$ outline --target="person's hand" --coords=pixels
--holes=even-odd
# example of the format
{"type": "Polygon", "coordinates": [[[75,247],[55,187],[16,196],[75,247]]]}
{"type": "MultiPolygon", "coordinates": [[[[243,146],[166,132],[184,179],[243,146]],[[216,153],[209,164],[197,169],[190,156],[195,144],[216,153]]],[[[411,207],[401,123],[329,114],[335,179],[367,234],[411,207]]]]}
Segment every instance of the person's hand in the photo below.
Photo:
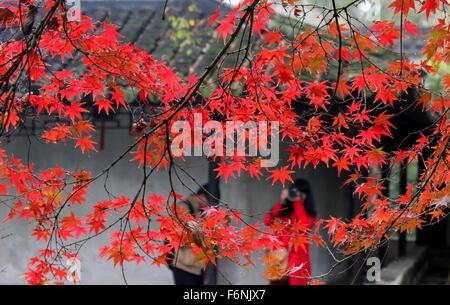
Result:
{"type": "Polygon", "coordinates": [[[285,200],[289,198],[289,193],[287,188],[284,188],[281,193],[281,194],[280,198],[282,203],[286,201],[285,200]]]}
{"type": "Polygon", "coordinates": [[[137,137],[142,135],[142,132],[148,127],[148,123],[142,118],[136,122],[132,125],[131,132],[133,135],[137,137]]]}
{"type": "Polygon", "coordinates": [[[191,232],[194,242],[197,246],[201,248],[205,248],[206,246],[204,241],[204,237],[200,224],[192,220],[187,222],[187,227],[191,232]]]}

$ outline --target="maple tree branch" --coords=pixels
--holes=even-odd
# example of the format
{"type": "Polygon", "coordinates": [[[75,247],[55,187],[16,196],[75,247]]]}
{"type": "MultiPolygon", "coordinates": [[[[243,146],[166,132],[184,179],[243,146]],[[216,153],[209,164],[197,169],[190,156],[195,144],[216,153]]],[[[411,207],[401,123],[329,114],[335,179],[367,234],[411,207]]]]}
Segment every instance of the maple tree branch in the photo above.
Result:
{"type": "MultiPolygon", "coordinates": [[[[5,92],[6,94],[2,108],[0,122],[8,122],[11,112],[6,110],[10,110],[10,102],[12,103],[15,95],[15,91],[23,72],[29,61],[29,53],[36,48],[38,44],[38,40],[44,31],[62,0],[55,0],[55,4],[49,9],[47,14],[42,19],[29,41],[25,35],[26,43],[26,48],[19,53],[16,60],[8,70],[0,77],[0,98],[5,92]],[[18,69],[16,78],[12,84],[8,86],[9,80],[18,69]],[[24,56],[26,56],[26,60],[21,63],[24,56]],[[5,118],[5,112],[7,113],[5,118]]],[[[0,137],[2,137],[6,129],[7,125],[2,123],[0,130],[0,137]]]]}
{"type": "MultiPolygon", "coordinates": [[[[254,0],[252,4],[246,9],[244,14],[239,23],[227,42],[215,58],[206,68],[204,72],[196,83],[189,88],[185,96],[181,99],[181,103],[162,121],[148,131],[133,143],[104,169],[98,174],[79,187],[78,191],[86,187],[109,171],[127,155],[127,154],[147,137],[151,135],[156,131],[167,124],[177,113],[187,106],[190,101],[198,91],[200,87],[215,67],[220,60],[226,53],[231,44],[236,38],[242,27],[245,23],[247,18],[253,11],[260,0],[254,0]]],[[[78,192],[76,190],[69,196],[59,210],[58,216],[69,200],[78,192]]]]}
{"type": "MultiPolygon", "coordinates": [[[[197,79],[187,84],[177,77],[173,79],[181,85],[170,95],[169,102],[166,95],[159,92],[159,81],[164,89],[164,73],[153,74],[141,66],[116,73],[118,67],[123,66],[103,58],[103,51],[92,51],[88,47],[82,48],[82,39],[72,35],[71,28],[63,14],[63,31],[57,31],[69,48],[87,67],[97,71],[105,83],[101,90],[109,92],[107,85],[119,80],[131,86],[142,80],[148,82],[138,87],[145,98],[149,92],[161,99],[160,104],[165,113],[158,112],[150,117],[160,119],[156,123],[145,127],[143,133],[139,134],[127,148],[116,156],[101,170],[93,177],[79,179],[75,177],[75,172],[64,171],[60,177],[43,178],[39,175],[48,173],[35,174],[29,159],[27,167],[16,165],[9,167],[7,173],[17,173],[23,170],[29,179],[29,189],[40,185],[44,190],[38,190],[35,195],[47,203],[50,212],[42,212],[40,206],[37,210],[44,215],[31,215],[36,224],[33,234],[47,241],[47,250],[57,249],[48,258],[43,256],[48,264],[61,264],[64,255],[78,253],[88,240],[105,232],[115,226],[120,228],[111,236],[115,243],[114,253],[109,253],[116,263],[120,262],[123,279],[127,284],[123,262],[130,261],[128,250],[135,251],[131,259],[142,260],[141,252],[158,264],[161,257],[152,257],[145,247],[149,242],[164,243],[164,238],[169,239],[175,244],[181,245],[186,242],[185,234],[190,232],[206,257],[213,263],[218,255],[210,241],[213,240],[219,243],[225,234],[214,234],[201,226],[203,219],[185,221],[183,215],[177,213],[177,201],[180,197],[175,191],[175,183],[177,178],[184,187],[192,191],[184,182],[177,170],[181,170],[197,184],[191,175],[176,163],[170,147],[169,125],[179,115],[190,115],[184,112],[191,104],[194,109],[200,91],[209,81],[217,70],[217,90],[221,89],[222,93],[212,98],[208,97],[206,103],[202,103],[200,111],[207,113],[212,117],[218,114],[208,108],[211,102],[230,97],[231,103],[221,104],[225,109],[224,119],[232,117],[260,118],[264,115],[267,119],[274,118],[285,122],[280,131],[290,139],[286,143],[291,147],[303,149],[317,149],[317,156],[301,159],[290,153],[289,158],[294,157],[292,168],[297,164],[300,169],[303,163],[321,163],[336,162],[331,166],[337,168],[339,176],[342,170],[359,174],[360,166],[367,182],[373,182],[374,186],[364,184],[362,179],[358,181],[352,175],[348,181],[353,182],[362,189],[356,191],[364,201],[363,211],[351,222],[346,218],[337,222],[345,230],[336,232],[329,230],[328,234],[332,239],[326,240],[320,236],[319,230],[326,221],[319,223],[312,237],[313,230],[299,229],[292,233],[280,234],[275,230],[264,230],[259,228],[258,224],[249,224],[238,212],[235,218],[239,224],[243,224],[257,235],[268,234],[275,236],[286,236],[292,239],[306,240],[308,245],[313,242],[319,244],[323,243],[334,263],[327,274],[331,274],[340,263],[357,256],[366,260],[368,256],[373,254],[377,247],[387,243],[391,229],[402,230],[408,222],[404,215],[413,209],[421,199],[419,192],[433,192],[436,198],[441,198],[439,187],[442,182],[436,175],[445,174],[449,167],[446,157],[448,150],[447,116],[448,108],[444,101],[435,101],[433,118],[442,115],[430,125],[410,133],[399,141],[398,150],[383,152],[384,136],[390,136],[395,127],[388,124],[391,118],[406,112],[419,103],[415,100],[399,110],[394,108],[395,114],[381,112],[390,110],[391,98],[377,104],[377,97],[366,98],[365,84],[369,93],[384,93],[393,95],[396,102],[405,102],[403,95],[397,96],[398,91],[411,87],[421,89],[425,86],[420,83],[416,67],[409,68],[409,62],[404,62],[403,38],[404,16],[402,0],[400,19],[400,72],[397,61],[386,68],[376,64],[369,53],[364,54],[367,50],[367,42],[376,50],[386,51],[390,43],[383,45],[383,37],[376,30],[372,30],[349,14],[347,8],[362,1],[354,1],[344,7],[338,7],[335,0],[332,0],[332,9],[315,5],[292,5],[296,20],[287,19],[292,28],[292,35],[277,29],[273,30],[274,38],[267,39],[269,47],[262,47],[261,53],[252,49],[254,36],[263,37],[270,34],[270,24],[266,29],[266,20],[260,15],[270,14],[269,9],[264,6],[266,2],[261,1],[261,11],[256,10],[259,1],[249,2],[246,7],[239,7],[239,16],[228,24],[223,21],[227,28],[219,31],[219,36],[224,36],[224,45],[197,79]],[[110,170],[137,146],[139,154],[144,153],[143,158],[139,157],[139,166],[143,165],[143,178],[133,198],[126,198],[126,202],[118,209],[118,213],[94,226],[89,224],[85,226],[80,225],[73,231],[61,232],[66,228],[64,214],[73,203],[85,201],[79,201],[78,195],[82,196],[86,188],[100,177],[105,177],[103,187],[109,199],[108,204],[113,205],[111,197],[115,197],[107,186],[110,170]],[[387,198],[379,184],[391,181],[386,172],[390,172],[401,152],[400,148],[406,140],[424,130],[428,131],[433,127],[438,127],[432,132],[434,136],[420,141],[430,146],[439,140],[439,145],[430,148],[433,152],[430,157],[425,157],[426,149],[418,144],[413,145],[405,154],[411,159],[400,164],[403,171],[412,161],[415,156],[426,163],[425,168],[419,179],[417,192],[411,197],[412,190],[400,199],[389,201],[400,204],[398,208],[390,207],[389,221],[381,222],[369,214],[372,208],[376,211],[378,202],[387,198]],[[160,210],[156,211],[149,199],[146,203],[147,184],[151,175],[162,163],[165,167],[168,163],[170,193],[166,200],[164,212],[164,199],[159,203],[154,203],[160,210]],[[317,72],[332,72],[331,67],[336,56],[331,55],[330,50],[338,53],[338,62],[336,83],[331,99],[335,99],[337,94],[342,95],[342,101],[337,100],[328,108],[332,87],[327,85],[317,88],[326,92],[321,104],[314,104],[315,88],[311,88],[313,83],[327,83],[334,81],[317,72]],[[150,234],[157,231],[149,231],[153,213],[168,215],[165,221],[169,221],[176,236],[160,234],[154,240],[150,234]],[[359,62],[363,81],[354,82],[353,87],[347,86],[345,78],[347,74],[345,62],[348,49],[354,51],[353,60],[359,62]],[[316,26],[302,29],[307,14],[316,8],[321,9],[322,18],[316,26]],[[334,34],[338,34],[337,40],[322,33],[323,28],[331,25],[336,21],[336,29],[332,29],[334,34]],[[369,84],[366,78],[371,76],[380,76],[381,89],[377,84],[369,84]],[[371,161],[375,166],[382,165],[382,176],[378,178],[376,171],[369,170],[371,161]],[[147,223],[147,231],[143,232],[139,222],[139,229],[133,227],[133,221],[143,221],[147,223]],[[162,154],[158,164],[152,164],[155,158],[147,159],[149,153],[162,154]],[[243,85],[242,95],[234,94],[232,84],[243,85]],[[318,76],[312,83],[303,77],[303,71],[309,72],[311,77],[318,76]],[[344,90],[359,90],[358,94],[341,94],[341,84],[344,90]],[[228,71],[226,66],[231,55],[237,56],[228,71]],[[361,103],[352,110],[346,111],[345,107],[354,102],[361,103]],[[344,34],[347,30],[345,24],[340,24],[340,19],[346,20],[350,28],[350,35],[344,34]],[[353,21],[363,25],[367,33],[358,31],[353,21]],[[75,232],[77,241],[67,243],[67,238],[75,232]],[[145,78],[156,75],[158,79],[155,84],[145,78]],[[295,32],[299,23],[302,27],[301,33],[295,32]],[[254,112],[250,115],[246,111],[246,105],[254,112]],[[346,149],[356,149],[352,152],[347,156],[346,149]],[[375,133],[374,129],[378,128],[387,130],[375,133]],[[300,57],[298,65],[294,63],[295,57],[300,57]],[[366,160],[352,161],[353,157],[366,160]],[[393,93],[383,89],[398,90],[393,93]],[[378,233],[382,233],[382,238],[378,240],[378,233]],[[363,226],[356,221],[365,221],[363,226]],[[84,238],[79,239],[80,230],[84,238]],[[92,230],[87,233],[81,231],[88,229],[92,230]],[[165,136],[165,143],[159,140],[165,136]],[[411,200],[407,205],[405,197],[411,200]],[[353,242],[361,240],[361,245],[353,242]],[[156,137],[155,146],[151,143],[156,137]],[[378,154],[371,158],[370,153],[378,154]],[[244,83],[253,83],[253,87],[244,83]],[[352,163],[343,165],[343,161],[352,163]],[[352,233],[361,235],[352,237],[352,233]],[[50,188],[52,195],[47,195],[50,188]],[[368,63],[369,70],[364,66],[368,63]],[[349,49],[347,43],[352,44],[349,49]],[[378,192],[382,193],[378,199],[378,192]],[[145,232],[148,237],[145,241],[145,232]],[[303,10],[300,14],[299,7],[303,10]],[[344,122],[339,121],[343,117],[344,122]],[[40,233],[36,230],[45,231],[40,233]]],[[[8,120],[13,110],[17,112],[21,118],[26,116],[27,107],[35,109],[31,99],[32,70],[43,62],[50,80],[62,83],[62,87],[69,86],[64,77],[58,78],[45,64],[46,45],[39,46],[40,36],[36,37],[37,31],[45,31],[38,26],[34,31],[27,33],[34,27],[34,15],[28,11],[24,24],[22,12],[19,8],[20,19],[15,21],[25,37],[24,45],[17,49],[18,56],[14,55],[3,64],[8,75],[2,75],[1,97],[7,92],[2,114],[8,120]],[[28,85],[28,95],[22,94],[28,85]],[[55,78],[50,77],[51,73],[55,78]]],[[[30,193],[27,189],[20,194],[2,197],[1,203],[7,206],[30,193]]],[[[431,203],[413,215],[421,217],[435,210],[436,206],[431,203]]],[[[220,209],[224,207],[225,213],[240,211],[230,207],[228,203],[218,200],[220,209]]],[[[67,101],[60,95],[54,96],[55,100],[66,108],[67,101]]],[[[249,241],[236,235],[232,240],[237,245],[249,241]]],[[[237,166],[246,167],[250,164],[235,159],[237,166]]],[[[246,255],[245,251],[253,251],[254,243],[244,251],[235,253],[246,255]]],[[[95,78],[95,73],[79,73],[83,76],[95,78]]],[[[153,57],[136,56],[143,62],[153,57]]],[[[75,122],[71,114],[71,124],[63,125],[69,129],[75,122]]],[[[25,209],[17,205],[17,213],[24,213],[25,209]]],[[[98,112],[108,112],[109,108],[99,107],[98,112]]],[[[126,46],[119,43],[110,45],[113,50],[118,46],[126,46]]],[[[92,37],[101,36],[101,32],[93,31],[92,37]]],[[[441,214],[432,214],[431,225],[435,216],[438,220],[441,214]]],[[[25,204],[31,208],[35,208],[29,199],[25,204]]],[[[229,159],[224,158],[220,160],[226,166],[229,159]]],[[[107,206],[108,213],[117,208],[107,206]]],[[[163,19],[168,1],[164,2],[163,19]]],[[[9,125],[2,119],[4,130],[9,125]]],[[[430,99],[439,94],[433,91],[428,91],[433,94],[430,99]]],[[[138,53],[137,49],[132,48],[131,54],[138,53]]],[[[49,90],[61,90],[56,85],[49,90]]],[[[90,216],[106,215],[95,212],[90,216]]],[[[229,259],[239,261],[230,254],[229,259]]],[[[355,276],[358,276],[363,267],[362,265],[355,276]]],[[[49,272],[56,277],[52,267],[49,272]]],[[[397,53],[391,51],[390,54],[397,57],[397,53]]],[[[48,94],[44,90],[39,89],[40,93],[48,94]]],[[[2,158],[1,162],[5,163],[8,158],[2,158]]],[[[44,103],[37,107],[48,107],[44,103]]],[[[212,215],[207,221],[215,220],[212,215]]],[[[83,154],[87,144],[82,147],[83,154]]],[[[12,206],[11,211],[15,211],[16,207],[12,206]]],[[[94,209],[103,207],[95,205],[94,209]]],[[[87,22],[91,27],[95,24],[87,22]]],[[[85,95],[89,90],[82,91],[85,95]]],[[[167,65],[160,64],[165,69],[167,65]]],[[[440,93],[443,98],[446,93],[440,93]]],[[[287,223],[282,224],[291,228],[287,223]]],[[[218,176],[224,174],[219,171],[218,176]]],[[[12,177],[9,184],[13,184],[12,177]]],[[[48,24],[43,28],[49,28],[48,24]]],[[[255,215],[243,215],[251,217],[255,215]]]]}
{"type": "Polygon", "coordinates": [[[341,28],[339,22],[339,15],[336,7],[336,3],[335,0],[332,0],[333,8],[334,13],[333,16],[335,20],[338,33],[339,48],[338,53],[338,65],[337,78],[334,92],[332,96],[332,99],[334,99],[336,95],[337,91],[339,87],[339,83],[341,74],[342,60],[342,37],[341,28]]]}
{"type": "Polygon", "coordinates": [[[168,4],[168,1],[170,0],[165,0],[164,5],[162,12],[162,20],[165,20],[166,9],[168,4]]]}

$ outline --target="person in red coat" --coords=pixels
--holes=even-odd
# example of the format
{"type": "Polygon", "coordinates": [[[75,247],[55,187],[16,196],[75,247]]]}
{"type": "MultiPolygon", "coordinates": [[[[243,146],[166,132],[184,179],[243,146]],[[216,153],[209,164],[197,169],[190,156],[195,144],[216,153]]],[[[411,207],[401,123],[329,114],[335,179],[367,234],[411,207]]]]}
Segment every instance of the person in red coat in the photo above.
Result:
{"type": "MultiPolygon", "coordinates": [[[[266,214],[265,221],[265,225],[270,226],[277,220],[286,223],[288,222],[293,223],[301,222],[309,231],[312,227],[315,220],[316,214],[312,192],[309,183],[304,179],[297,179],[289,187],[282,190],[281,197],[281,201],[275,204],[269,213],[266,214]]],[[[271,284],[275,284],[304,285],[308,284],[308,277],[310,277],[311,268],[308,244],[304,247],[305,249],[289,247],[291,236],[280,236],[279,239],[289,251],[288,260],[288,269],[293,270],[285,280],[271,281],[271,284]]]]}

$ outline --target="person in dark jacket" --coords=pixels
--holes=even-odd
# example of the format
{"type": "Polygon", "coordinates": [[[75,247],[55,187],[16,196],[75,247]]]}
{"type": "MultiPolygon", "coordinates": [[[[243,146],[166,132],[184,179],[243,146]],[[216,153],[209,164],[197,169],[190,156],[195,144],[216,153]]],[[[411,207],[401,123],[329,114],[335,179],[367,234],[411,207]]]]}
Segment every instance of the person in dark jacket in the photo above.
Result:
{"type": "MultiPolygon", "coordinates": [[[[175,285],[204,285],[204,280],[203,263],[195,257],[191,247],[187,246],[184,246],[178,249],[174,249],[173,254],[169,262],[169,266],[173,274],[175,285]]],[[[197,192],[197,193],[190,196],[184,201],[177,203],[177,208],[182,208],[187,210],[192,215],[198,217],[204,208],[209,206],[207,193],[208,185],[206,184],[201,187],[197,192]]],[[[193,238],[196,244],[201,247],[202,239],[201,233],[196,229],[197,223],[192,221],[187,224],[193,234],[193,238]]]]}

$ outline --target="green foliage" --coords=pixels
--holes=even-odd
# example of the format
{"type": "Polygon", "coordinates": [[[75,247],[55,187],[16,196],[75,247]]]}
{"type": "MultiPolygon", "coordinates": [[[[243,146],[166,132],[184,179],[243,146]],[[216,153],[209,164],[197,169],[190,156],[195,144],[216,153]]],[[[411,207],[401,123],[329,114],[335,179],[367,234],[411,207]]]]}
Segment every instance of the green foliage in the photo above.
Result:
{"type": "MultiPolygon", "coordinates": [[[[193,28],[198,24],[198,19],[191,17],[169,16],[169,22],[171,23],[171,27],[176,30],[170,37],[170,39],[176,42],[180,48],[184,48],[193,45],[197,42],[192,32],[193,28]]],[[[191,4],[188,8],[189,15],[193,15],[194,13],[198,12],[198,8],[195,4],[191,4]]],[[[189,50],[187,50],[188,57],[190,54],[189,50]]]]}

